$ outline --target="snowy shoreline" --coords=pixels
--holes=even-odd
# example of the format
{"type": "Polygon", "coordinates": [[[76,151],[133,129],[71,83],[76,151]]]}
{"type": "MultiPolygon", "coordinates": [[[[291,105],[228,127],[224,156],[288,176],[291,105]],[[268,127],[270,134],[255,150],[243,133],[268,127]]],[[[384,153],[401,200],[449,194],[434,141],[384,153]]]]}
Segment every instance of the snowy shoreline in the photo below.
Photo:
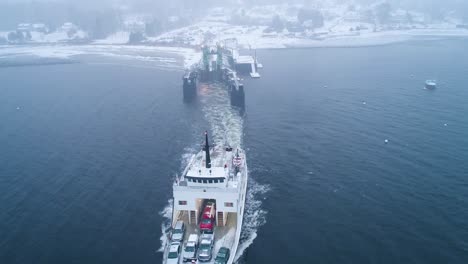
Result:
{"type": "MultiPolygon", "coordinates": [[[[179,46],[167,44],[161,45],[150,42],[135,45],[134,44],[90,43],[83,44],[69,43],[33,43],[10,45],[0,45],[0,60],[25,55],[31,55],[46,58],[70,58],[74,56],[87,54],[132,59],[141,61],[154,62],[176,65],[182,69],[189,68],[200,61],[201,57],[201,52],[198,45],[191,45],[179,46]],[[173,57],[180,57],[182,61],[176,61],[173,57]]],[[[295,49],[318,48],[354,48],[389,45],[413,41],[418,41],[425,40],[429,41],[458,38],[459,39],[468,38],[468,30],[460,30],[415,30],[375,32],[351,36],[339,36],[329,37],[319,40],[292,38],[249,38],[249,40],[256,43],[255,48],[260,50],[263,49],[295,49]]],[[[250,44],[246,39],[239,38],[239,47],[248,49],[250,44]]]]}
{"type": "MultiPolygon", "coordinates": [[[[241,48],[266,49],[300,48],[331,47],[356,47],[377,46],[410,41],[415,40],[438,40],[452,38],[464,38],[468,37],[468,30],[464,29],[412,29],[410,30],[398,30],[374,32],[367,32],[351,34],[338,34],[317,39],[309,38],[301,38],[277,36],[273,37],[266,36],[242,35],[237,36],[238,43],[241,48]]],[[[161,42],[150,40],[144,42],[131,44],[126,42],[121,39],[112,39],[116,41],[107,40],[100,40],[80,43],[72,42],[30,42],[18,44],[0,44],[0,48],[38,46],[94,46],[98,47],[111,46],[154,48],[156,47],[162,50],[187,49],[198,49],[203,43],[188,43],[182,45],[174,41],[161,42]]],[[[227,35],[226,37],[217,39],[219,41],[230,38],[227,35]]]]}
{"type": "MultiPolygon", "coordinates": [[[[268,36],[261,35],[260,30],[249,32],[245,34],[233,34],[222,32],[214,41],[222,41],[223,39],[236,38],[240,47],[246,49],[270,49],[293,48],[314,48],[318,47],[322,48],[343,47],[361,47],[385,45],[415,40],[434,40],[452,38],[463,38],[468,37],[468,30],[464,29],[412,29],[408,30],[394,30],[374,32],[364,31],[363,32],[339,33],[322,37],[312,38],[287,37],[282,35],[268,36]]],[[[165,36],[163,45],[177,45],[176,38],[171,31],[170,36],[165,36]]],[[[191,42],[185,47],[198,47],[203,44],[199,38],[191,42]]],[[[194,37],[189,35],[186,39],[194,39],[194,37]]],[[[153,42],[159,45],[161,42],[153,42]]],[[[160,41],[161,37],[157,38],[160,41]]],[[[153,43],[149,41],[148,44],[153,43]]]]}
{"type": "Polygon", "coordinates": [[[209,8],[199,15],[188,10],[183,14],[193,19],[178,23],[180,14],[168,17],[166,22],[169,26],[155,30],[154,14],[128,11],[122,13],[122,20],[119,26],[107,32],[96,35],[92,28],[86,27],[86,31],[72,21],[63,23],[61,27],[51,30],[45,23],[19,23],[16,30],[0,32],[0,58],[6,54],[11,56],[14,52],[8,52],[4,49],[19,49],[23,54],[36,53],[40,56],[67,56],[81,54],[95,54],[133,58],[141,60],[154,61],[159,59],[157,53],[165,53],[164,56],[180,55],[183,59],[183,66],[187,68],[199,61],[201,54],[201,46],[205,44],[214,45],[228,39],[236,39],[239,49],[286,49],[309,48],[353,48],[388,45],[412,41],[428,41],[455,38],[468,38],[468,26],[465,20],[454,12],[449,12],[436,19],[421,10],[411,10],[403,6],[394,6],[384,1],[368,5],[357,4],[353,1],[332,1],[326,0],[313,7],[302,4],[285,3],[281,4],[251,5],[209,8]],[[27,46],[33,49],[29,53],[27,46]]]}

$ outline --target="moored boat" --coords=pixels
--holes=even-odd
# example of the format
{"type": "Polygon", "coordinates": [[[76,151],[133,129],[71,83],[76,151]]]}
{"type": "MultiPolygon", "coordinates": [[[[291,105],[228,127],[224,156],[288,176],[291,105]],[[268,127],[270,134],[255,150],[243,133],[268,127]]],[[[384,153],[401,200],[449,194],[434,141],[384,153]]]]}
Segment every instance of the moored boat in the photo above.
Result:
{"type": "Polygon", "coordinates": [[[425,88],[431,90],[436,88],[437,84],[435,80],[426,80],[425,84],[425,88]]]}

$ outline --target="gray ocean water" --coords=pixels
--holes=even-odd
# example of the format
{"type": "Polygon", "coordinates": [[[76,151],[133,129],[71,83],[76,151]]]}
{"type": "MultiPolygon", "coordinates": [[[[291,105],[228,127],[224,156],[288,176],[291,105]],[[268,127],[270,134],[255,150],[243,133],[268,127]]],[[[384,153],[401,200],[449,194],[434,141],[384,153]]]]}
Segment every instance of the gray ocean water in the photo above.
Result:
{"type": "Polygon", "coordinates": [[[178,67],[156,67],[153,63],[94,56],[77,56],[72,60],[38,63],[36,59],[23,58],[25,63],[0,63],[0,263],[161,263],[160,238],[165,225],[173,177],[181,171],[188,157],[199,148],[203,131],[208,129],[218,143],[225,141],[241,144],[247,150],[250,176],[247,210],[239,263],[468,263],[468,63],[467,40],[454,39],[441,41],[422,41],[378,47],[281,50],[264,50],[256,52],[265,67],[259,80],[246,79],[246,106],[244,111],[230,107],[226,90],[219,84],[201,85],[198,98],[188,104],[182,100],[181,71],[178,67]],[[423,90],[425,79],[438,79],[438,88],[433,91],[423,90]]]}

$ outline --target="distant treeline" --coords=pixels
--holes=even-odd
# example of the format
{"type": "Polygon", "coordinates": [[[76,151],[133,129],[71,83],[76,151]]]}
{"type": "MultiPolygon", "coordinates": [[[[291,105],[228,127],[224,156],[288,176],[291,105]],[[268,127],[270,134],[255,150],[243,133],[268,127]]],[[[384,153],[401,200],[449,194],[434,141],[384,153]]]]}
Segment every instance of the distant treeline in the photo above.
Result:
{"type": "MultiPolygon", "coordinates": [[[[105,1],[25,1],[15,2],[11,1],[4,3],[0,0],[0,31],[14,30],[19,23],[45,23],[52,31],[67,22],[71,22],[90,33],[90,37],[99,38],[114,32],[122,27],[124,13],[132,12],[150,14],[155,21],[147,21],[149,34],[166,29],[164,22],[169,16],[176,15],[189,23],[197,14],[201,14],[209,8],[220,5],[226,5],[239,7],[239,2],[249,6],[275,3],[283,5],[284,1],[276,0],[228,0],[224,1],[214,0],[197,1],[193,0],[137,0],[119,1],[126,4],[126,9],[119,8],[105,1]]],[[[424,12],[434,19],[442,19],[447,15],[454,15],[463,19],[468,24],[468,0],[397,0],[393,1],[369,0],[357,0],[353,1],[341,1],[343,5],[354,3],[363,4],[369,7],[373,5],[376,12],[376,19],[385,23],[389,11],[401,8],[424,12]],[[382,8],[376,8],[377,4],[382,8]]],[[[310,1],[298,0],[287,2],[306,4],[305,10],[315,10],[320,11],[320,7],[324,4],[320,1],[310,1]]],[[[312,20],[320,24],[320,13],[309,13],[302,14],[306,17],[316,17],[312,20]]]]}
{"type": "Polygon", "coordinates": [[[24,3],[6,3],[0,4],[0,30],[4,31],[16,29],[17,25],[21,23],[43,23],[47,25],[51,31],[61,26],[66,22],[71,22],[83,29],[97,36],[104,35],[108,32],[114,32],[121,22],[121,16],[119,11],[110,7],[96,8],[90,8],[78,7],[69,3],[53,2],[33,2],[24,3]]]}

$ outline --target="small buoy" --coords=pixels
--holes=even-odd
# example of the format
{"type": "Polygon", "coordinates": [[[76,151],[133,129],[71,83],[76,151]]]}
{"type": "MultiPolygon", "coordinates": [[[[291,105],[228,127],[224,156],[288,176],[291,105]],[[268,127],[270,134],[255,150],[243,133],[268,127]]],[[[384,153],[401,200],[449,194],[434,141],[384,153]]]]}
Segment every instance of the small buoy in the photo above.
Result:
{"type": "Polygon", "coordinates": [[[17,107],[16,110],[20,110],[20,107],[17,107]]]}
{"type": "Polygon", "coordinates": [[[444,126],[448,126],[447,122],[446,124],[445,122],[444,126]]]}
{"type": "Polygon", "coordinates": [[[364,101],[361,103],[364,105],[366,105],[366,102],[364,101]]]}
{"type": "Polygon", "coordinates": [[[387,143],[390,141],[387,139],[385,139],[384,142],[387,143]]]}

